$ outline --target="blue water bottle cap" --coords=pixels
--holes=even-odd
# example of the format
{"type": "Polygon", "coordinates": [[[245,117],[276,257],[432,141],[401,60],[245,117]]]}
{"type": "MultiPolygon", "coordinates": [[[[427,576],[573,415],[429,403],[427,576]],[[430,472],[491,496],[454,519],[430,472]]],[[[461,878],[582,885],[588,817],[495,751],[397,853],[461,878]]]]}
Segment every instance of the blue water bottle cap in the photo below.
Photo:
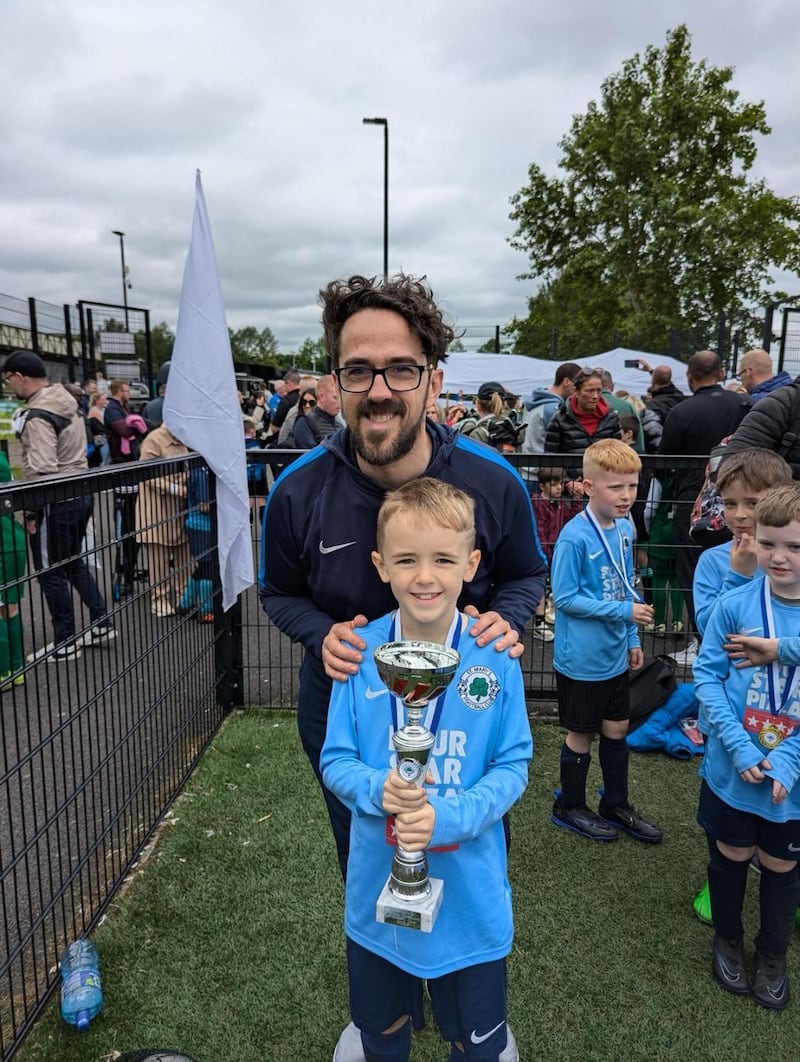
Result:
{"type": "Polygon", "coordinates": [[[84,1032],[88,1030],[90,1025],[90,1012],[87,1010],[82,1010],[77,1013],[75,1022],[76,1028],[79,1032],[84,1032]]]}

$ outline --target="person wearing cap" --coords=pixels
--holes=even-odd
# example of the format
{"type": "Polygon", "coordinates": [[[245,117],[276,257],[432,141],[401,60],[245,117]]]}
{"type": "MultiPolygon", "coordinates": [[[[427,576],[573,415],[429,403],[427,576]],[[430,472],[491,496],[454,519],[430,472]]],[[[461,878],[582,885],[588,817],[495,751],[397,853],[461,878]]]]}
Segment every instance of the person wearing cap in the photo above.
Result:
{"type": "MultiPolygon", "coordinates": [[[[82,553],[82,544],[94,501],[90,494],[49,502],[40,510],[25,512],[25,521],[30,540],[32,557],[53,623],[54,642],[32,653],[28,660],[46,658],[51,662],[80,658],[82,647],[106,643],[117,635],[110,622],[106,605],[82,553]],[[77,639],[70,583],[90,612],[91,627],[77,639]]],[[[87,469],[86,430],[75,399],[62,384],[48,382],[44,361],[34,352],[18,350],[7,356],[2,369],[3,381],[17,398],[25,402],[25,406],[16,412],[13,419],[14,429],[21,444],[25,479],[68,475],[87,469]]]]}
{"type": "Polygon", "coordinates": [[[456,428],[461,434],[470,436],[473,440],[493,445],[505,452],[516,450],[518,429],[513,413],[507,407],[507,398],[511,397],[503,385],[495,381],[489,381],[480,385],[475,400],[474,413],[460,421],[456,428]],[[502,437],[496,440],[497,428],[503,426],[502,437]]]}

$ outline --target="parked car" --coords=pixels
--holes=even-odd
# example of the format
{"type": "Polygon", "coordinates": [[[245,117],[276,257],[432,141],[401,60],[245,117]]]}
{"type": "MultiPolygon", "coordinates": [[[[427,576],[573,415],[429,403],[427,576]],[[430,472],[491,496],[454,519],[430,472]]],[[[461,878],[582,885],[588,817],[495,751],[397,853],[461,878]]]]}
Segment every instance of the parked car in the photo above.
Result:
{"type": "Polygon", "coordinates": [[[141,414],[144,407],[150,399],[150,395],[149,390],[143,382],[134,380],[129,382],[130,390],[130,396],[128,404],[129,409],[133,412],[141,414]]]}

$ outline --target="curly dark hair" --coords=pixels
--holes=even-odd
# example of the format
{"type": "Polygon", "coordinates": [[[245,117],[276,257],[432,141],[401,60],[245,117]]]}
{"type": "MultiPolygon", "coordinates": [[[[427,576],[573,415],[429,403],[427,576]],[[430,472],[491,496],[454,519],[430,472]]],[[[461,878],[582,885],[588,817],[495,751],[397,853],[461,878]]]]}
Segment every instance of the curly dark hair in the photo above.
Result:
{"type": "Polygon", "coordinates": [[[436,365],[446,360],[448,348],[454,338],[454,331],[445,321],[442,313],[435,304],[432,291],[424,282],[424,277],[418,280],[402,273],[386,280],[355,275],[346,280],[333,281],[319,293],[319,304],[323,307],[322,320],[327,349],[336,368],[339,363],[341,331],[346,321],[357,312],[367,309],[384,309],[400,314],[420,341],[425,358],[436,365]]]}

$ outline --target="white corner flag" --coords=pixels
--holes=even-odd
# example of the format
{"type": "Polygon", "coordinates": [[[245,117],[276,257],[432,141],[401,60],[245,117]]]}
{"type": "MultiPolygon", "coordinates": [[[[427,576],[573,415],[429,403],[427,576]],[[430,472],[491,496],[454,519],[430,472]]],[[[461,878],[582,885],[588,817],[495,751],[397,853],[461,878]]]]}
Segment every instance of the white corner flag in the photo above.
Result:
{"type": "Polygon", "coordinates": [[[221,288],[209,221],[198,169],[196,179],[196,199],[190,245],[183,278],[177,328],[162,416],[168,429],[187,446],[201,454],[216,475],[219,560],[223,610],[227,611],[235,602],[237,595],[254,582],[243,426],[221,288]]]}

